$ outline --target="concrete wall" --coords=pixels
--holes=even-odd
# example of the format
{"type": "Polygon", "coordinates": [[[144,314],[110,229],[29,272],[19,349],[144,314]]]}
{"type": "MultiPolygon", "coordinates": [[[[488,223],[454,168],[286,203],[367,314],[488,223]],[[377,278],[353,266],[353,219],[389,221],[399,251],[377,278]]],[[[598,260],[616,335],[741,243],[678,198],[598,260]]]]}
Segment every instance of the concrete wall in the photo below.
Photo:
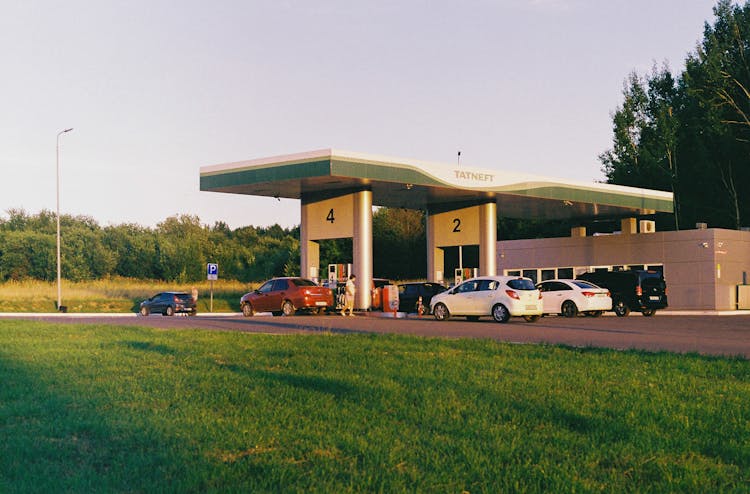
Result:
{"type": "Polygon", "coordinates": [[[664,265],[664,275],[667,282],[670,308],[676,309],[734,310],[736,306],[736,285],[741,284],[743,270],[746,274],[750,283],[750,232],[719,229],[703,229],[667,232],[539,239],[529,239],[498,242],[498,273],[503,274],[506,270],[521,269],[538,269],[568,267],[580,268],[577,272],[598,266],[643,265],[664,265]]]}

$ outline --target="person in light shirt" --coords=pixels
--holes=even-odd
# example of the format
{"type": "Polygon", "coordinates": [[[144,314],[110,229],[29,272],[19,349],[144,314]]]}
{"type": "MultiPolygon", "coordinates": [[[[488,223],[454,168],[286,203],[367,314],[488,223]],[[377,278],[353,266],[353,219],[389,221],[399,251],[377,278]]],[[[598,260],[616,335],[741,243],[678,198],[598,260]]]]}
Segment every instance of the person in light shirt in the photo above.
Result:
{"type": "Polygon", "coordinates": [[[353,273],[349,278],[346,283],[345,290],[345,306],[341,313],[343,316],[347,316],[346,311],[349,310],[349,316],[353,316],[354,301],[355,297],[356,289],[355,281],[356,277],[353,273]]]}

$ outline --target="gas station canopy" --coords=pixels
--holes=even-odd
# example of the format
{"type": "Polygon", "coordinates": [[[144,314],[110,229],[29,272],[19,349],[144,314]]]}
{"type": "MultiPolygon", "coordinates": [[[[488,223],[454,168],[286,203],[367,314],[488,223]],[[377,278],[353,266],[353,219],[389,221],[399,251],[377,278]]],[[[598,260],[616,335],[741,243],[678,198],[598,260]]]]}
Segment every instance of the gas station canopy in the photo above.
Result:
{"type": "Polygon", "coordinates": [[[673,194],[668,192],[598,183],[587,183],[537,176],[529,174],[377,156],[331,149],[313,151],[202,167],[200,171],[200,190],[291,199],[317,200],[363,190],[372,190],[372,205],[435,211],[446,205],[496,203],[498,214],[505,217],[558,219],[562,218],[627,217],[673,211],[673,194]]]}

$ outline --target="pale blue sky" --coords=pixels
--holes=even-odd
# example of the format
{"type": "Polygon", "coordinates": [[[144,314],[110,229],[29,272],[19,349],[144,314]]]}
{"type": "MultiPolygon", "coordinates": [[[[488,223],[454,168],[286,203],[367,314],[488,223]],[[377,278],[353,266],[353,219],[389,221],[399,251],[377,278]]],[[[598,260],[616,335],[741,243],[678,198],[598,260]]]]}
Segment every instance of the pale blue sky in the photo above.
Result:
{"type": "Polygon", "coordinates": [[[197,214],[206,225],[222,219],[232,227],[274,224],[291,227],[300,221],[297,201],[199,192],[200,166],[329,147],[372,154],[453,163],[460,149],[463,164],[498,170],[523,171],[559,178],[588,181],[603,180],[597,156],[611,146],[611,113],[621,102],[622,83],[632,69],[646,74],[653,64],[668,61],[674,72],[682,69],[685,57],[702,37],[704,21],[713,22],[713,0],[531,0],[415,1],[290,0],[248,1],[79,0],[7,0],[0,4],[0,60],[3,66],[0,95],[0,216],[11,208],[24,208],[31,213],[55,208],[55,134],[72,126],[76,130],[61,137],[62,212],[93,217],[102,225],[132,223],[150,226],[178,213],[197,214]]]}

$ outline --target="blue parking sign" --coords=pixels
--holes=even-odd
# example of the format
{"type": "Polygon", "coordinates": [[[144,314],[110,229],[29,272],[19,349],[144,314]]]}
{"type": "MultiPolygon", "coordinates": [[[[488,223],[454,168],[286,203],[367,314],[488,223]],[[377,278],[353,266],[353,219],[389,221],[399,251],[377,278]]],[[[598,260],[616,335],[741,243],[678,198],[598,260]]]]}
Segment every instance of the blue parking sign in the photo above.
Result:
{"type": "Polygon", "coordinates": [[[207,280],[212,281],[214,281],[218,279],[218,264],[216,263],[207,263],[207,280]]]}

